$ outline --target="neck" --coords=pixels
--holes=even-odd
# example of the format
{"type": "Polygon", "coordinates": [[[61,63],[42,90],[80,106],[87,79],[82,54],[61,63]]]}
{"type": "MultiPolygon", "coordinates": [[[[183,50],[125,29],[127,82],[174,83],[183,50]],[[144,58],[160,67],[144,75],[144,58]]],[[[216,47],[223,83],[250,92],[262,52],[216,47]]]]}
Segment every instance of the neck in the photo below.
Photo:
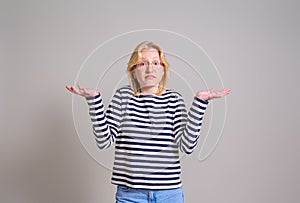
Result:
{"type": "Polygon", "coordinates": [[[144,87],[141,89],[141,93],[150,94],[154,94],[158,92],[158,87],[156,86],[152,86],[154,87],[144,87]]]}

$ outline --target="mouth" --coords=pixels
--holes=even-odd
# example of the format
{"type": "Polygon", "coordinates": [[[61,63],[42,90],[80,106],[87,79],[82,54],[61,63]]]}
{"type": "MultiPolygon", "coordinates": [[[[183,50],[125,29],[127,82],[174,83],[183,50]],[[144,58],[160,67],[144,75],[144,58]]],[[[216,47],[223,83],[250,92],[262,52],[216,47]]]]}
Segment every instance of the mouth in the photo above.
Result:
{"type": "Polygon", "coordinates": [[[147,79],[151,79],[156,77],[153,75],[146,75],[145,78],[147,79]]]}

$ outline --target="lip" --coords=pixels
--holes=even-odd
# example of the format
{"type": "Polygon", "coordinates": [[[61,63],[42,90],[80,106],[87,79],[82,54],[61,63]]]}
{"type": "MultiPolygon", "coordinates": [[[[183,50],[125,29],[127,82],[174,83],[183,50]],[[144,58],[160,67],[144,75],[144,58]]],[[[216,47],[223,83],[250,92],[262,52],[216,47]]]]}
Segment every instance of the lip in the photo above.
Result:
{"type": "Polygon", "coordinates": [[[155,78],[155,76],[153,75],[146,75],[145,78],[148,79],[155,78]]]}

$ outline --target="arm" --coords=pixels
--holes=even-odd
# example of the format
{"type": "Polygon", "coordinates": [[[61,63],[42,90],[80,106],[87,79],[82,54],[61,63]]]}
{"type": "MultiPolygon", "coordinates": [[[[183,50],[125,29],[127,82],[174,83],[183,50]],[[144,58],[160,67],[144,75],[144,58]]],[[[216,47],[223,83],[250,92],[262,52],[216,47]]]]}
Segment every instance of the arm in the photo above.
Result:
{"type": "Polygon", "coordinates": [[[100,93],[94,90],[87,88],[83,87],[79,82],[78,85],[78,89],[74,86],[66,86],[66,89],[72,93],[76,94],[85,98],[89,106],[89,114],[92,122],[93,130],[97,144],[100,149],[104,149],[110,147],[114,143],[115,139],[119,132],[118,128],[119,129],[121,117],[121,102],[120,93],[117,91],[112,100],[105,114],[102,99],[100,93]]]}
{"type": "Polygon", "coordinates": [[[223,97],[230,93],[230,89],[226,88],[221,91],[216,91],[215,89],[203,90],[199,91],[194,98],[192,105],[187,115],[184,102],[182,97],[179,95],[178,101],[178,105],[175,114],[174,125],[175,139],[181,151],[187,154],[191,154],[197,145],[200,134],[201,127],[203,118],[206,108],[208,104],[208,100],[210,100],[223,97]]]}
{"type": "Polygon", "coordinates": [[[89,106],[89,114],[91,118],[93,131],[97,144],[100,149],[105,149],[110,147],[114,143],[116,138],[119,133],[119,130],[121,118],[121,100],[120,93],[121,92],[117,91],[109,105],[105,114],[102,99],[100,94],[93,97],[87,97],[86,100],[89,106]]]}
{"type": "Polygon", "coordinates": [[[174,127],[175,139],[178,145],[179,149],[183,152],[187,154],[191,154],[194,150],[198,142],[198,139],[200,135],[200,132],[204,113],[208,104],[208,102],[195,97],[191,107],[188,113],[187,113],[183,99],[180,95],[178,99],[178,104],[175,112],[174,127]]]}

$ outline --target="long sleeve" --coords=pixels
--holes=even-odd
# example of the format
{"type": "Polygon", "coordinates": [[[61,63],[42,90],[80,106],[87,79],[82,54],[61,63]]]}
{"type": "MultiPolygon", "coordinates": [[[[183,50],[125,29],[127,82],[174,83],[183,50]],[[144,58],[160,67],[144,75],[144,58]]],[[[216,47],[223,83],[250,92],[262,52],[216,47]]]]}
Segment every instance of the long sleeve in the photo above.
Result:
{"type": "Polygon", "coordinates": [[[119,129],[121,120],[121,101],[120,92],[117,91],[109,105],[105,114],[103,102],[100,93],[94,97],[85,98],[89,106],[89,114],[92,122],[93,132],[94,133],[97,145],[101,149],[105,149],[111,147],[119,133],[119,129]]]}
{"type": "Polygon", "coordinates": [[[132,188],[151,189],[174,189],[182,186],[182,182],[180,176],[181,172],[179,151],[189,154],[195,149],[199,136],[204,112],[208,103],[195,98],[189,111],[187,113],[182,96],[178,92],[168,89],[160,95],[148,94],[135,95],[130,86],[124,86],[117,90],[108,106],[107,110],[105,113],[100,93],[94,97],[87,98],[89,109],[89,113],[92,121],[93,131],[99,148],[103,149],[114,145],[115,151],[112,177],[111,182],[116,185],[124,185],[132,188]]]}
{"type": "Polygon", "coordinates": [[[180,150],[181,151],[187,154],[191,154],[194,150],[198,142],[198,139],[200,135],[200,132],[204,113],[208,104],[208,102],[207,101],[203,101],[195,97],[191,107],[188,113],[187,113],[183,98],[180,96],[178,99],[178,104],[175,112],[174,119],[174,127],[175,139],[177,143],[180,150]]]}

